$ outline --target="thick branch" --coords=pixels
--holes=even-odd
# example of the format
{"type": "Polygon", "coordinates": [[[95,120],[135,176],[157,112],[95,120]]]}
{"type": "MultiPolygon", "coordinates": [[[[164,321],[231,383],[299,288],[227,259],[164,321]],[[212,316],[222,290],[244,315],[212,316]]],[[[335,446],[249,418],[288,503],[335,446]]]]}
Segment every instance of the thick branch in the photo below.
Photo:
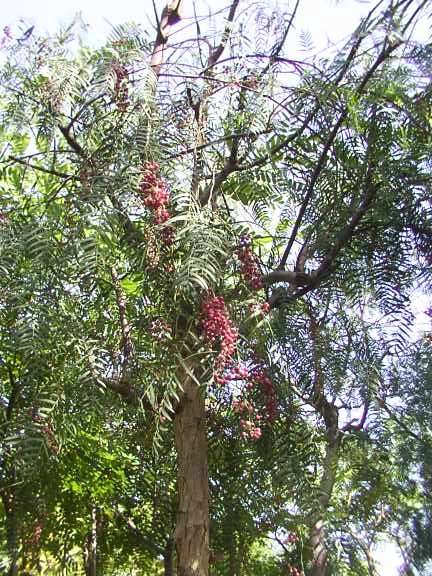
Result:
{"type": "Polygon", "coordinates": [[[183,0],[172,0],[164,8],[160,22],[158,22],[158,30],[151,58],[150,65],[157,78],[159,76],[161,69],[165,62],[164,54],[166,49],[171,31],[174,25],[181,21],[182,17],[183,0]]]}
{"type": "Polygon", "coordinates": [[[362,430],[366,422],[367,417],[370,405],[370,401],[366,401],[363,408],[363,412],[361,417],[357,424],[353,424],[357,420],[353,420],[346,424],[342,427],[342,432],[357,431],[358,431],[362,430]]]}
{"type": "Polygon", "coordinates": [[[69,145],[77,154],[86,159],[86,154],[81,146],[71,134],[72,123],[66,127],[59,125],[59,129],[69,145]]]}
{"type": "Polygon", "coordinates": [[[211,53],[209,57],[207,66],[204,73],[210,68],[214,66],[218,61],[220,57],[224,50],[229,38],[231,30],[231,24],[233,21],[240,0],[234,0],[230,8],[229,14],[227,20],[227,26],[226,26],[219,44],[211,53]]]}

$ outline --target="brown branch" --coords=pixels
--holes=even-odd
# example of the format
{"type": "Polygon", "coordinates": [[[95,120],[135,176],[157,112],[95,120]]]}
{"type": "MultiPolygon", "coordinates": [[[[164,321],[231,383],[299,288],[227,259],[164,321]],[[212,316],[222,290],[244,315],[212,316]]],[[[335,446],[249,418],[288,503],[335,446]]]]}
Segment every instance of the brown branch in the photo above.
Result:
{"type": "Polygon", "coordinates": [[[33,164],[21,158],[13,156],[9,156],[7,161],[15,162],[25,166],[28,168],[38,171],[56,176],[60,178],[77,180],[78,178],[69,174],[46,168],[33,164]]]}
{"type": "Polygon", "coordinates": [[[104,94],[100,94],[92,98],[83,104],[77,112],[70,120],[70,121],[65,129],[68,133],[70,130],[77,121],[83,112],[92,104],[100,99],[104,98],[104,94]]]}
{"type": "Polygon", "coordinates": [[[72,135],[70,131],[73,125],[69,123],[70,124],[66,127],[59,125],[58,127],[64,137],[71,148],[78,154],[84,158],[87,158],[83,148],[81,146],[72,135]]]}
{"type": "MultiPolygon", "coordinates": [[[[236,169],[238,160],[238,153],[241,139],[241,135],[234,135],[230,140],[231,143],[230,148],[230,152],[228,157],[226,157],[223,170],[218,174],[212,184],[209,185],[204,189],[200,199],[201,204],[204,205],[208,202],[211,196],[213,206],[216,206],[216,201],[223,183],[228,177],[236,169]]],[[[240,114],[244,111],[245,105],[245,93],[247,88],[243,86],[240,91],[239,96],[239,101],[236,113],[240,114]]]]}
{"type": "Polygon", "coordinates": [[[296,286],[310,286],[315,282],[315,278],[310,275],[298,272],[287,270],[276,270],[264,276],[263,280],[266,285],[270,285],[281,282],[285,282],[291,285],[296,286]]]}
{"type": "Polygon", "coordinates": [[[358,431],[362,430],[365,424],[370,406],[370,401],[366,401],[364,405],[362,415],[360,419],[357,424],[353,424],[359,419],[356,419],[352,420],[346,424],[342,427],[342,432],[357,431],[358,431]]]}
{"type": "Polygon", "coordinates": [[[351,239],[356,228],[368,210],[374,198],[379,187],[372,184],[370,184],[360,205],[351,218],[350,222],[340,231],[333,245],[321,262],[319,267],[313,274],[317,279],[326,276],[331,270],[337,257],[341,251],[343,247],[345,247],[351,239]]]}
{"type": "MultiPolygon", "coordinates": [[[[422,11],[424,7],[430,3],[430,0],[424,0],[417,8],[412,15],[402,30],[402,34],[406,34],[405,33],[412,23],[413,21],[420,11],[422,11]]],[[[411,4],[409,2],[408,6],[411,4]]]]}
{"type": "Polygon", "coordinates": [[[158,29],[156,38],[150,62],[150,66],[157,77],[159,77],[161,69],[165,62],[165,51],[171,31],[174,25],[181,21],[182,17],[183,0],[173,0],[164,7],[161,18],[158,24],[158,29]]]}
{"type": "Polygon", "coordinates": [[[344,121],[348,113],[348,109],[345,108],[330,133],[324,145],[323,149],[309,181],[304,198],[295,222],[287,245],[280,261],[279,267],[282,268],[286,265],[286,263],[307,209],[314,193],[316,183],[327,161],[327,155],[330,149],[333,144],[338,132],[344,121]]]}
{"type": "MultiPolygon", "coordinates": [[[[264,165],[276,155],[289,145],[297,137],[301,136],[321,107],[321,105],[317,104],[306,117],[301,126],[291,135],[282,142],[271,149],[271,151],[263,157],[247,165],[239,165],[236,170],[240,171],[249,170],[264,165]]],[[[334,85],[338,85],[343,79],[350,66],[353,62],[357,54],[364,37],[360,32],[357,39],[357,40],[353,45],[342,68],[333,83],[334,85]]],[[[282,61],[290,63],[294,65],[305,65],[306,63],[295,60],[283,59],[279,57],[277,61],[282,61]]],[[[374,7],[367,16],[363,24],[363,27],[376,9],[376,7],[374,7]]]]}
{"type": "Polygon", "coordinates": [[[140,397],[137,392],[133,385],[127,379],[102,378],[101,380],[105,386],[117,394],[121,396],[122,400],[129,404],[134,405],[139,405],[141,401],[145,408],[151,408],[150,403],[143,401],[143,397],[140,397]]]}
{"type": "Polygon", "coordinates": [[[270,60],[266,66],[260,74],[260,76],[264,76],[275,62],[278,61],[279,57],[287,38],[289,32],[293,24],[300,2],[300,0],[297,0],[289,21],[287,26],[284,31],[284,33],[278,45],[270,57],[270,60]]]}
{"type": "MultiPolygon", "coordinates": [[[[283,268],[286,264],[288,257],[297,235],[299,229],[308,206],[313,196],[315,186],[318,179],[327,162],[328,153],[335,140],[339,130],[348,114],[348,108],[345,106],[338,120],[331,131],[325,143],[308,185],[304,199],[302,203],[288,243],[280,262],[279,267],[283,268]]],[[[391,54],[402,42],[399,41],[395,43],[383,48],[374,63],[365,75],[356,90],[356,94],[360,95],[377,69],[391,54]]]]}
{"type": "Polygon", "coordinates": [[[227,20],[227,24],[223,33],[219,44],[210,54],[208,61],[207,66],[203,73],[207,72],[207,70],[215,65],[218,61],[220,57],[224,50],[229,38],[231,31],[231,25],[234,19],[237,8],[240,0],[234,0],[231,5],[227,20]]]}

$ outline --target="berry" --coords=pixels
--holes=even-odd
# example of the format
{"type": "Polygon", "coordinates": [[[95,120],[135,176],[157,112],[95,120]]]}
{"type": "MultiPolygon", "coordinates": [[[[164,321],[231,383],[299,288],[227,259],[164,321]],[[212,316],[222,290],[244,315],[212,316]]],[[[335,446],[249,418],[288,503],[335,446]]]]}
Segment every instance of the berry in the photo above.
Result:
{"type": "MultiPolygon", "coordinates": [[[[143,167],[142,172],[142,177],[139,186],[139,192],[142,198],[144,205],[152,211],[154,224],[159,225],[166,223],[171,216],[167,208],[169,201],[169,192],[164,181],[158,176],[160,166],[154,162],[146,162],[143,167]]],[[[161,238],[165,245],[170,246],[174,240],[174,229],[170,226],[165,226],[161,233],[161,238]]]]}
{"type": "Polygon", "coordinates": [[[238,332],[228,315],[223,298],[210,295],[204,299],[201,308],[200,325],[202,338],[207,344],[219,346],[220,350],[215,363],[215,380],[218,384],[223,385],[230,379],[223,373],[230,363],[235,351],[238,332]]]}
{"type": "Polygon", "coordinates": [[[251,246],[250,239],[246,236],[242,236],[236,249],[235,252],[240,262],[240,271],[245,278],[247,283],[252,290],[258,290],[263,288],[263,284],[262,275],[260,271],[256,257],[251,250],[251,246]]]}
{"type": "Polygon", "coordinates": [[[114,76],[115,80],[114,87],[114,97],[117,102],[117,109],[121,112],[125,112],[129,104],[128,95],[128,89],[127,85],[129,76],[128,71],[126,67],[118,63],[113,63],[111,66],[114,76]]]}

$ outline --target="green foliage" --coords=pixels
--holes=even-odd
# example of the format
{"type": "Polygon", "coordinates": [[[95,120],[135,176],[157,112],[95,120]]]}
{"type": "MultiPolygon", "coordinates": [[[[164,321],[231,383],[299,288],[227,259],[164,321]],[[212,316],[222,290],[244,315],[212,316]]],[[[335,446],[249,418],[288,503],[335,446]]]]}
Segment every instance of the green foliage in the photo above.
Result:
{"type": "MultiPolygon", "coordinates": [[[[219,576],[292,574],[291,566],[310,571],[315,558],[308,539],[318,519],[325,524],[330,571],[336,574],[373,574],[371,551],[383,536],[403,544],[411,562],[422,569],[432,554],[426,538],[431,525],[430,492],[430,341],[410,349],[412,290],[430,287],[431,230],[430,173],[432,143],[430,87],[422,75],[430,71],[430,49],[416,45],[404,53],[393,35],[418,14],[410,0],[391,7],[390,17],[373,10],[333,59],[298,63],[282,55],[291,22],[262,7],[241,14],[232,26],[224,61],[205,68],[201,37],[183,63],[172,58],[167,76],[159,79],[149,65],[152,47],[146,34],[134,24],[117,27],[101,49],[75,48],[73,27],[52,38],[35,37],[10,49],[0,72],[0,324],[0,483],[3,554],[30,574],[78,574],[84,570],[82,556],[90,553],[93,532],[97,537],[97,560],[106,574],[161,573],[174,536],[176,505],[173,423],[181,407],[185,374],[200,385],[207,406],[213,570],[219,576]],[[270,418],[268,391],[232,377],[223,388],[214,379],[222,337],[204,343],[200,303],[208,294],[223,297],[228,317],[240,330],[235,352],[224,368],[264,369],[278,403],[276,414],[270,418]],[[142,179],[151,161],[161,163],[158,185],[170,191],[166,222],[143,194],[142,179]],[[248,255],[264,289],[253,290],[237,249],[249,234],[248,255]],[[262,418],[255,443],[244,433],[242,419],[262,418]],[[234,408],[233,399],[247,399],[250,410],[243,417],[234,408]],[[284,81],[286,71],[297,73],[295,82],[284,81]]],[[[313,39],[304,33],[300,39],[304,49],[312,50],[313,39]]]]}

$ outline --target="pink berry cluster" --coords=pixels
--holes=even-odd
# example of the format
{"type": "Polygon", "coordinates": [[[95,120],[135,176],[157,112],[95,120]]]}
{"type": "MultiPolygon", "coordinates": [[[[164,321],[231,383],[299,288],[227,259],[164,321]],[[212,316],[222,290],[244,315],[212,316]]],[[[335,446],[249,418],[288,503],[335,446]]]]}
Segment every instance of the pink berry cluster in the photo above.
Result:
{"type": "Polygon", "coordinates": [[[251,372],[248,386],[249,390],[258,386],[261,388],[265,398],[266,415],[268,422],[273,422],[277,416],[277,396],[272,382],[267,373],[266,369],[262,364],[258,364],[251,372]]]}
{"type": "Polygon", "coordinates": [[[252,316],[264,317],[265,316],[270,312],[270,304],[267,302],[261,302],[263,303],[259,303],[251,304],[249,307],[249,311],[252,316]]]}
{"type": "Polygon", "coordinates": [[[255,424],[252,420],[240,419],[240,425],[242,429],[241,433],[241,437],[245,439],[249,438],[253,440],[257,440],[262,436],[262,431],[260,427],[255,424]]]}
{"type": "MultiPolygon", "coordinates": [[[[223,297],[218,297],[213,294],[207,294],[202,302],[199,323],[202,339],[213,348],[217,346],[220,350],[215,362],[214,377],[216,384],[224,386],[231,382],[235,387],[244,389],[246,395],[253,390],[260,389],[265,399],[266,419],[268,423],[273,422],[277,415],[277,402],[275,390],[263,364],[255,361],[254,366],[249,369],[245,366],[233,361],[238,336],[238,332],[231,321],[223,297]]],[[[263,417],[254,406],[252,400],[239,396],[232,403],[233,411],[240,416],[241,438],[259,439],[262,434],[261,426],[263,417]]]]}
{"type": "Polygon", "coordinates": [[[256,290],[263,288],[263,284],[262,275],[260,271],[256,257],[252,251],[250,238],[246,236],[242,236],[239,241],[238,245],[235,250],[235,252],[240,262],[240,270],[250,288],[256,290]]]}
{"type": "Polygon", "coordinates": [[[288,565],[288,574],[291,576],[304,576],[304,572],[299,568],[296,568],[298,567],[292,565],[288,565]]]}
{"type": "Polygon", "coordinates": [[[154,222],[159,224],[167,220],[169,216],[166,206],[169,201],[169,193],[165,183],[159,176],[160,165],[155,162],[146,162],[143,167],[142,172],[142,176],[139,189],[142,196],[144,205],[154,211],[154,222]]]}
{"type": "Polygon", "coordinates": [[[157,318],[152,320],[149,327],[149,331],[151,335],[154,339],[158,341],[162,341],[166,340],[170,338],[172,334],[172,327],[167,321],[162,318],[157,318]]]}
{"type": "Polygon", "coordinates": [[[6,45],[13,39],[10,26],[5,26],[3,29],[3,35],[0,41],[0,49],[4,47],[6,45]]]}
{"type": "Polygon", "coordinates": [[[113,62],[111,66],[112,71],[114,75],[115,80],[114,87],[114,91],[115,99],[117,103],[117,109],[121,112],[125,112],[129,104],[128,95],[128,87],[127,85],[129,76],[128,71],[126,67],[118,63],[113,62]]]}
{"type": "Polygon", "coordinates": [[[29,546],[29,548],[37,549],[39,547],[43,529],[43,525],[39,522],[36,522],[36,523],[33,528],[31,536],[27,539],[26,539],[25,543],[29,546]]]}
{"type": "Polygon", "coordinates": [[[299,541],[299,537],[295,534],[296,533],[290,532],[284,540],[284,544],[291,544],[296,543],[299,541]]]}
{"type": "Polygon", "coordinates": [[[245,417],[240,419],[241,437],[245,439],[249,438],[253,440],[258,440],[262,434],[262,430],[260,426],[260,421],[262,420],[262,416],[256,413],[257,411],[251,401],[245,400],[237,397],[232,403],[233,411],[241,415],[245,414],[245,417]]]}
{"type": "MultiPolygon", "coordinates": [[[[143,167],[142,172],[142,176],[139,187],[139,191],[145,206],[153,211],[153,222],[157,225],[165,223],[170,217],[170,213],[167,208],[170,196],[165,181],[159,177],[160,166],[155,162],[146,162],[143,167]]],[[[174,240],[174,231],[172,227],[166,226],[162,231],[162,239],[166,245],[171,245],[174,240]]]]}
{"type": "Polygon", "coordinates": [[[227,311],[223,297],[218,297],[211,294],[206,296],[201,305],[200,325],[202,337],[205,342],[211,345],[218,345],[220,349],[215,365],[215,382],[221,385],[225,385],[228,379],[224,373],[226,368],[231,362],[235,351],[238,332],[231,320],[227,311]]]}

